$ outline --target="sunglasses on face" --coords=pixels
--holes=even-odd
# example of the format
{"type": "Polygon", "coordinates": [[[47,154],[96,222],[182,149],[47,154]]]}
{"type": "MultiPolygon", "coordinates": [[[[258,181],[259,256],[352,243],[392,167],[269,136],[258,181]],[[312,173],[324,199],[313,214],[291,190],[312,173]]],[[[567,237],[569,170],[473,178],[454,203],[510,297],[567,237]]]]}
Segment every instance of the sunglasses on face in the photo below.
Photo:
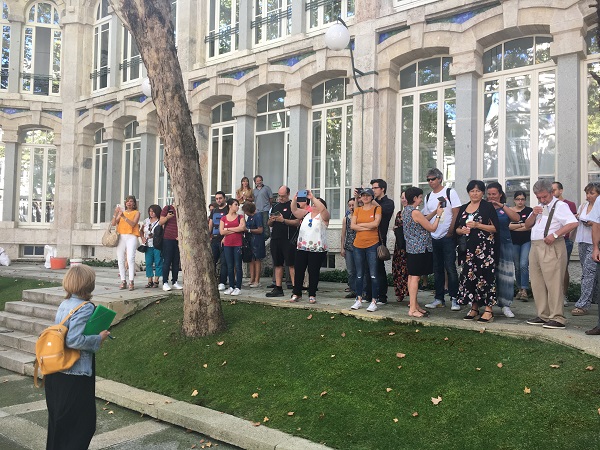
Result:
{"type": "Polygon", "coordinates": [[[524,201],[527,199],[523,198],[515,198],[516,201],[524,201]]]}
{"type": "Polygon", "coordinates": [[[428,181],[426,182],[429,182],[437,180],[437,176],[436,178],[429,178],[425,179],[428,181]]]}

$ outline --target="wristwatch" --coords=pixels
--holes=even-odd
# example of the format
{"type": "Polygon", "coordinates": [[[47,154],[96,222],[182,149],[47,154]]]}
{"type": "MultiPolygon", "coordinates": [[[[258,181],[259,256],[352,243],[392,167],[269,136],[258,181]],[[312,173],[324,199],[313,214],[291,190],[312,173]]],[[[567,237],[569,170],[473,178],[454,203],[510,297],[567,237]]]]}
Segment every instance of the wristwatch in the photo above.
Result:
{"type": "Polygon", "coordinates": [[[556,239],[560,238],[559,237],[556,233],[553,233],[553,237],[556,239]]]}

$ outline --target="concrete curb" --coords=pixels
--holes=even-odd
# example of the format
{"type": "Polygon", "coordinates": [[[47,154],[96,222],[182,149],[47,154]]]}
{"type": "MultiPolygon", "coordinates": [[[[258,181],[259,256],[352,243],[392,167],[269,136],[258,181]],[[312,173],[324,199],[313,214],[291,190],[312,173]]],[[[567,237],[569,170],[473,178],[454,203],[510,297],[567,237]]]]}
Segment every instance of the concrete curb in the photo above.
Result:
{"type": "Polygon", "coordinates": [[[215,439],[246,449],[267,450],[324,450],[330,448],[302,438],[292,436],[278,430],[272,429],[263,425],[255,426],[249,421],[203,407],[180,401],[162,395],[144,391],[124,384],[97,377],[96,386],[96,397],[126,408],[136,411],[168,423],[173,424],[210,436],[215,439]]]}

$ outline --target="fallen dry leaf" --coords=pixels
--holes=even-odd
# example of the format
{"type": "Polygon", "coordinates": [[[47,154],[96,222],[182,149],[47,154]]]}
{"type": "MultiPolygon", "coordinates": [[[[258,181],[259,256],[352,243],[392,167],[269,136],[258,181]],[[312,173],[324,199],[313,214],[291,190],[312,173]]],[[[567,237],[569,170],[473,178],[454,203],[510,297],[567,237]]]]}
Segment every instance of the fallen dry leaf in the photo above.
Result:
{"type": "Polygon", "coordinates": [[[598,408],[598,412],[600,416],[600,408],[598,408]]]}
{"type": "Polygon", "coordinates": [[[266,415],[263,419],[263,422],[268,422],[269,420],[269,419],[266,415]]]}
{"type": "Polygon", "coordinates": [[[502,363],[498,363],[497,366],[498,368],[502,368],[503,366],[503,364],[502,363]]]}
{"type": "Polygon", "coordinates": [[[147,402],[148,405],[154,405],[154,402],[147,402]]]}
{"type": "Polygon", "coordinates": [[[416,411],[412,413],[412,417],[417,417],[419,415],[418,412],[416,412],[416,411]]]}
{"type": "Polygon", "coordinates": [[[110,410],[112,411],[108,411],[108,414],[114,414],[114,411],[110,410]]]}
{"type": "Polygon", "coordinates": [[[303,400],[309,399],[307,398],[309,397],[305,395],[304,397],[303,395],[303,400]]]}
{"type": "Polygon", "coordinates": [[[393,389],[388,387],[387,389],[386,387],[386,392],[388,392],[388,393],[392,391],[393,389]]]}
{"type": "Polygon", "coordinates": [[[401,369],[402,367],[402,365],[397,366],[398,369],[401,369]]]}
{"type": "Polygon", "coordinates": [[[331,358],[335,358],[335,356],[337,355],[333,354],[332,353],[331,358]]]}
{"type": "Polygon", "coordinates": [[[344,337],[346,337],[346,333],[344,332],[342,332],[341,336],[344,337]]]}
{"type": "Polygon", "coordinates": [[[481,371],[481,368],[477,367],[476,369],[477,371],[481,371]]]}
{"type": "Polygon", "coordinates": [[[416,329],[415,332],[418,333],[421,331],[418,329],[416,329]]]}
{"type": "Polygon", "coordinates": [[[396,356],[399,358],[403,358],[407,355],[403,353],[396,353],[396,356]]]}
{"type": "Polygon", "coordinates": [[[291,411],[287,413],[288,416],[292,416],[295,414],[293,413],[295,412],[291,411]]]}
{"type": "Polygon", "coordinates": [[[213,443],[210,442],[206,443],[206,447],[210,448],[211,446],[212,448],[212,444],[213,443]]]}
{"type": "Polygon", "coordinates": [[[531,393],[531,389],[529,387],[525,387],[524,389],[524,393],[526,394],[530,394],[531,393]]]}
{"type": "Polygon", "coordinates": [[[259,396],[259,394],[257,393],[253,393],[252,396],[252,398],[258,398],[259,396]]]}
{"type": "Polygon", "coordinates": [[[380,359],[378,359],[374,360],[378,363],[380,363],[380,359]]]}
{"type": "Polygon", "coordinates": [[[307,320],[311,320],[313,316],[311,313],[307,318],[307,320]]]}
{"type": "Polygon", "coordinates": [[[223,366],[227,364],[227,363],[226,359],[225,361],[222,361],[224,362],[220,365],[223,366]]]}
{"type": "Polygon", "coordinates": [[[449,339],[450,338],[446,337],[445,336],[444,341],[448,341],[449,339]]]}
{"type": "Polygon", "coordinates": [[[102,410],[106,410],[109,408],[103,407],[102,410]]]}
{"type": "Polygon", "coordinates": [[[168,354],[168,352],[164,352],[163,355],[163,356],[167,356],[168,354]]]}
{"type": "Polygon", "coordinates": [[[208,364],[203,364],[203,368],[207,368],[208,366],[208,364]]]}
{"type": "Polygon", "coordinates": [[[191,394],[191,396],[197,396],[198,394],[198,390],[194,390],[191,394]]]}
{"type": "Polygon", "coordinates": [[[327,391],[324,391],[320,393],[320,396],[323,397],[323,396],[327,395],[327,391]]]}
{"type": "Polygon", "coordinates": [[[393,332],[389,332],[388,335],[391,336],[395,335],[396,333],[392,331],[393,332]]]}
{"type": "Polygon", "coordinates": [[[257,427],[261,425],[261,422],[252,422],[252,425],[255,427],[257,427]]]}
{"type": "Polygon", "coordinates": [[[485,332],[485,328],[483,328],[480,330],[480,334],[483,334],[485,332]]]}
{"type": "Polygon", "coordinates": [[[550,367],[555,369],[560,368],[560,365],[555,364],[551,364],[553,365],[550,365],[550,367]]]}
{"type": "Polygon", "coordinates": [[[585,369],[585,370],[592,371],[594,370],[594,367],[590,365],[591,366],[587,366],[585,369]]]}
{"type": "Polygon", "coordinates": [[[434,404],[432,405],[437,405],[442,401],[442,397],[440,396],[436,397],[438,398],[433,398],[432,396],[431,401],[434,404]]]}
{"type": "Polygon", "coordinates": [[[218,347],[219,346],[222,346],[224,343],[224,341],[221,341],[217,342],[218,347]]]}
{"type": "Polygon", "coordinates": [[[195,449],[197,447],[196,444],[193,444],[191,447],[191,449],[195,449]]]}
{"type": "Polygon", "coordinates": [[[234,300],[230,302],[231,305],[235,305],[236,303],[236,301],[234,300]]]}
{"type": "Polygon", "coordinates": [[[174,401],[170,400],[165,400],[164,404],[165,403],[166,404],[170,404],[174,401]]]}
{"type": "Polygon", "coordinates": [[[335,316],[331,316],[330,319],[333,319],[331,320],[335,319],[335,316]]]}
{"type": "Polygon", "coordinates": [[[399,420],[397,418],[394,418],[393,420],[396,424],[399,420]]]}

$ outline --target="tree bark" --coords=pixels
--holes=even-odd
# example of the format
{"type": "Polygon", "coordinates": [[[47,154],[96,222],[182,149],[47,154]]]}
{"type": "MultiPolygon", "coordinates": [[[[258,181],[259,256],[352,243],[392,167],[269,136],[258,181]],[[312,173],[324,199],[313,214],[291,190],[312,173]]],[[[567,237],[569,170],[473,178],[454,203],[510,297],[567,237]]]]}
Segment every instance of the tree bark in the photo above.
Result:
{"type": "Polygon", "coordinates": [[[210,335],[223,330],[226,326],[222,311],[210,245],[207,225],[206,204],[195,137],[180,65],[177,56],[170,10],[170,0],[110,0],[116,13],[126,25],[136,42],[143,62],[148,72],[152,91],[152,100],[156,108],[160,133],[164,141],[166,169],[170,176],[175,200],[179,232],[178,237],[184,281],[183,323],[182,330],[184,335],[192,337],[210,335]]]}

